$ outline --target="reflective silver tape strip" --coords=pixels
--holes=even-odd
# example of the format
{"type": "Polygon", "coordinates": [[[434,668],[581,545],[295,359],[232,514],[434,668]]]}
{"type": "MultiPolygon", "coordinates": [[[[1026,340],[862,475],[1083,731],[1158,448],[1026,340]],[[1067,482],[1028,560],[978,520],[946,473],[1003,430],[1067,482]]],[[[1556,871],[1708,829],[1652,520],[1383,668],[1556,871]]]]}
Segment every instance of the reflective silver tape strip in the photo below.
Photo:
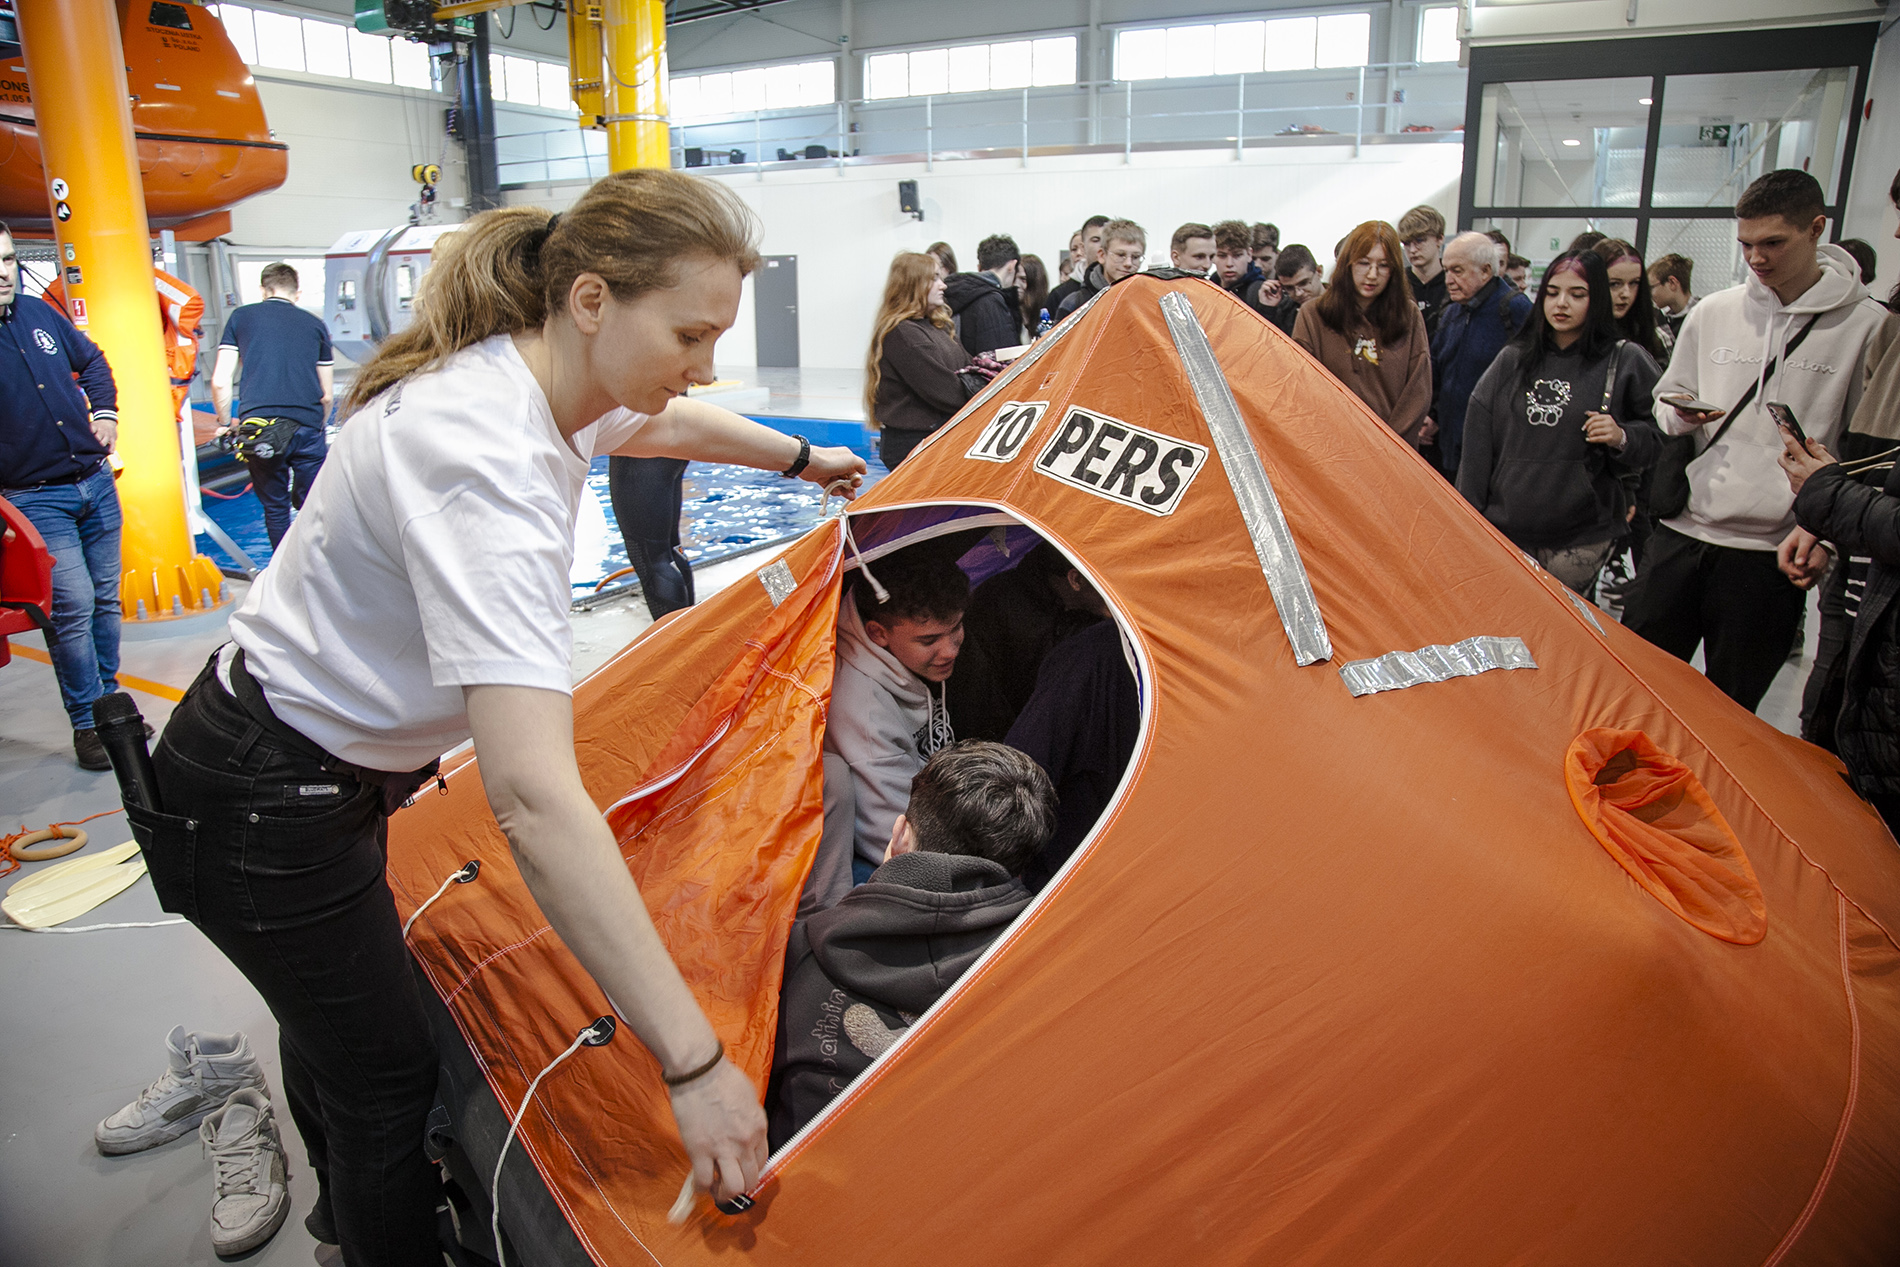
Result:
{"type": "Polygon", "coordinates": [[[1324,620],[1287,522],[1222,371],[1188,298],[1171,290],[1159,303],[1254,545],[1297,664],[1302,666],[1330,660],[1332,651],[1324,620]]]}
{"type": "Polygon", "coordinates": [[[1596,630],[1600,635],[1606,633],[1589,603],[1573,592],[1566,590],[1567,595],[1579,612],[1596,630]]]}
{"type": "Polygon", "coordinates": [[[1340,668],[1340,674],[1353,697],[1505,669],[1536,669],[1536,664],[1522,639],[1514,637],[1476,636],[1451,645],[1430,645],[1411,652],[1393,652],[1374,658],[1349,662],[1340,668]]]}
{"type": "Polygon", "coordinates": [[[781,559],[758,571],[757,576],[775,608],[788,598],[796,589],[796,582],[787,563],[781,559]]]}

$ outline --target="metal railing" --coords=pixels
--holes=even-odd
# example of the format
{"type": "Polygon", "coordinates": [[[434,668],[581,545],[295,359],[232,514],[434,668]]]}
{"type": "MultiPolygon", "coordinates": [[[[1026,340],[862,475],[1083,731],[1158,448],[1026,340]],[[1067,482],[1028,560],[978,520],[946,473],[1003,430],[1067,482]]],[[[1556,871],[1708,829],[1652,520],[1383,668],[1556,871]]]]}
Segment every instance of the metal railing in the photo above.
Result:
{"type": "MultiPolygon", "coordinates": [[[[1440,121],[1463,120],[1463,74],[1445,64],[1371,63],[1323,77],[1289,81],[1284,73],[1255,73],[1182,80],[1102,81],[1057,87],[867,99],[672,121],[674,167],[686,167],[687,150],[697,151],[701,167],[742,167],[763,179],[766,169],[789,162],[829,163],[841,171],[850,162],[921,160],[929,171],[939,159],[1017,155],[1025,166],[1035,148],[1114,150],[1114,133],[1127,163],[1138,149],[1167,146],[1232,147],[1238,160],[1249,146],[1280,138],[1351,136],[1355,158],[1369,137],[1399,134],[1402,112],[1426,112],[1440,121]],[[1159,110],[1139,108],[1143,98],[1197,96],[1212,99],[1225,83],[1232,84],[1232,107],[1159,110]],[[1414,99],[1393,87],[1400,73],[1421,73],[1456,94],[1414,99]],[[1290,89],[1312,86],[1334,94],[1351,84],[1350,100],[1307,98],[1286,102],[1290,89]],[[1257,103],[1264,87],[1273,103],[1249,104],[1250,87],[1257,103]],[[1367,101],[1366,86],[1371,80],[1381,100],[1367,101]],[[1220,120],[1218,126],[1200,127],[1195,120],[1220,120]],[[1042,147],[1032,144],[1035,130],[1046,139],[1042,147]],[[1271,130],[1282,119],[1291,125],[1271,130]]],[[[497,137],[498,152],[538,148],[540,153],[500,159],[503,185],[590,179],[606,174],[605,144],[574,128],[497,137]],[[580,148],[580,153],[555,153],[551,147],[580,148]]]]}

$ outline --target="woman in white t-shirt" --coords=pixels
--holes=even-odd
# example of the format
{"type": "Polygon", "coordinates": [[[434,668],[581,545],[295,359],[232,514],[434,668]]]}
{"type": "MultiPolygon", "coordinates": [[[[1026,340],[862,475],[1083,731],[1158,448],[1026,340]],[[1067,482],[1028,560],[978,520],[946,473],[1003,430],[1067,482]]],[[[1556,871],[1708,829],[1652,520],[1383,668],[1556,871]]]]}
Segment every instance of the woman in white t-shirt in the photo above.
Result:
{"type": "Polygon", "coordinates": [[[531,891],[552,925],[660,1062],[699,1186],[722,1199],[751,1187],[764,1160],[766,1123],[750,1081],[733,1065],[653,929],[645,906],[580,778],[573,750],[568,611],[573,525],[591,459],[607,453],[745,464],[821,483],[857,483],[865,463],[845,448],[816,448],[683,394],[713,376],[713,343],[734,322],[744,276],[758,264],[749,212],[718,184],[651,169],[607,176],[558,218],[528,208],[487,212],[442,241],[409,329],[391,338],[358,377],[327,466],[284,544],[231,622],[233,636],[185,696],[154,754],[165,812],[135,811],[134,822],[162,900],[197,924],[260,990],[279,1022],[286,1094],[322,1186],[313,1228],[329,1221],[351,1265],[435,1263],[435,1180],[421,1149],[437,1064],[384,872],[385,815],[433,774],[436,756],[472,736],[490,803],[531,891]]]}

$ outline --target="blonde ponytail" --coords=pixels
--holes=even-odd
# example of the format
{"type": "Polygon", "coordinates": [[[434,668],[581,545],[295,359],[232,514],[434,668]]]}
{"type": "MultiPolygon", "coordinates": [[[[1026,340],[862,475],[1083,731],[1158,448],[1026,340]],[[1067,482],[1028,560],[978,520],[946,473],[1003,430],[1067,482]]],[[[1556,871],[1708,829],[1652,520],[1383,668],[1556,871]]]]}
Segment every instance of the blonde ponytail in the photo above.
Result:
{"type": "Polygon", "coordinates": [[[721,184],[668,170],[642,169],[611,174],[592,185],[569,210],[556,217],[539,208],[507,208],[480,213],[458,231],[443,235],[416,297],[411,325],[385,341],[356,377],[343,411],[347,417],[396,382],[433,367],[452,354],[496,334],[517,332],[543,325],[550,312],[563,312],[573,283],[584,272],[603,277],[615,299],[626,303],[649,291],[676,285],[680,264],[692,258],[734,263],[743,276],[757,268],[756,223],[748,207],[721,184]]]}

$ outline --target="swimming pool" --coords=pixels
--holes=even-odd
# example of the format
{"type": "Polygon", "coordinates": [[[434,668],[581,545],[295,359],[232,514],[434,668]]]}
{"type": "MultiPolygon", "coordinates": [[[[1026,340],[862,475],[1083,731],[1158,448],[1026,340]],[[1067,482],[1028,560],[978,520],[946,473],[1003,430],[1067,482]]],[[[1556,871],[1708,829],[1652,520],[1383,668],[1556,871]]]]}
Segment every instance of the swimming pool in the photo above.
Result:
{"type": "MultiPolygon", "coordinates": [[[[681,526],[683,551],[694,564],[707,563],[759,544],[803,532],[820,521],[821,494],[815,485],[744,467],[694,462],[686,472],[681,526]]],[[[628,565],[628,556],[613,520],[607,482],[607,459],[596,459],[587,478],[594,499],[582,505],[576,536],[575,565],[570,577],[577,598],[594,591],[603,579],[628,565]]],[[[242,480],[220,492],[242,494],[234,498],[216,496],[208,488],[203,500],[206,512],[260,568],[271,556],[260,503],[242,480]]],[[[877,458],[871,434],[856,426],[863,438],[850,446],[868,461],[867,488],[889,472],[877,458]]],[[[756,420],[783,432],[820,430],[811,420],[760,417],[756,420]]],[[[207,535],[198,536],[198,549],[224,568],[239,566],[207,535]]],[[[821,424],[836,433],[842,424],[821,424]]]]}

